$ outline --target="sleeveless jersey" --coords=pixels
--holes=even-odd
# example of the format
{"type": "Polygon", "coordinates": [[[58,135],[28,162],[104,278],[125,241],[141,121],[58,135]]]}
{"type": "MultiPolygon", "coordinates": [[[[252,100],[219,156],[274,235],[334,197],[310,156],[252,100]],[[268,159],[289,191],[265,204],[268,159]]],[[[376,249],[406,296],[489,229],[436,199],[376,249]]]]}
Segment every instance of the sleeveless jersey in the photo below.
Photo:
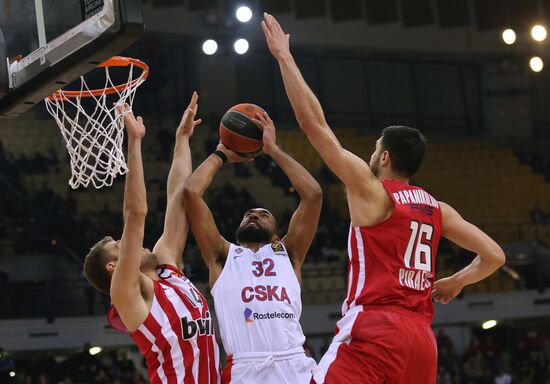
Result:
{"type": "MultiPolygon", "coordinates": [[[[154,296],[149,315],[140,327],[130,335],[139,348],[146,361],[150,384],[217,384],[221,383],[219,352],[211,316],[206,300],[187,278],[176,267],[169,265],[162,265],[157,268],[157,274],[160,279],[154,281],[154,296]]],[[[109,313],[109,322],[113,328],[127,332],[113,305],[109,313]]]]}
{"type": "Polygon", "coordinates": [[[348,250],[349,256],[347,296],[342,308],[342,314],[357,306],[367,307],[395,306],[415,312],[422,315],[431,323],[433,316],[433,306],[431,298],[432,285],[434,281],[437,251],[442,231],[442,219],[439,204],[433,197],[422,189],[393,179],[381,181],[394,204],[394,212],[387,220],[370,227],[351,227],[348,242],[348,250]]]}
{"type": "Polygon", "coordinates": [[[228,355],[250,352],[270,352],[285,351],[302,346],[305,340],[299,321],[301,314],[301,289],[287,252],[281,242],[265,244],[256,253],[247,248],[233,244],[230,245],[229,252],[223,269],[211,291],[213,297],[223,345],[228,355]]]}

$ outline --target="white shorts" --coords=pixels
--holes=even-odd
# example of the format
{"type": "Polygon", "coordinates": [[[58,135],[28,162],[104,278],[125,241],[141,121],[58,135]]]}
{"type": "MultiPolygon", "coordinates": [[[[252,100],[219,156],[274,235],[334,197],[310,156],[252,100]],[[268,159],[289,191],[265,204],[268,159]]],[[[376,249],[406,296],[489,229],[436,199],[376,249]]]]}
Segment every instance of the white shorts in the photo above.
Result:
{"type": "Polygon", "coordinates": [[[312,376],[312,369],[316,367],[316,363],[313,359],[306,356],[302,348],[297,348],[283,352],[253,353],[241,353],[228,356],[228,363],[224,370],[222,382],[226,384],[284,384],[288,383],[293,384],[310,384],[312,376]]]}

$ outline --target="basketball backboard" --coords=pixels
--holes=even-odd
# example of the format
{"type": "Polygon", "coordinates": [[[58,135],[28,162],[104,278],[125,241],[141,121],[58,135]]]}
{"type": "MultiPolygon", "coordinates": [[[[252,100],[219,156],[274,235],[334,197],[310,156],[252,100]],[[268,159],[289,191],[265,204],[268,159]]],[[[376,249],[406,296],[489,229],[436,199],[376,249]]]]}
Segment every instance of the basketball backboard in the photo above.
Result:
{"type": "Polygon", "coordinates": [[[59,89],[131,45],[143,33],[142,0],[0,0],[0,119],[8,117],[16,117],[59,89]]]}

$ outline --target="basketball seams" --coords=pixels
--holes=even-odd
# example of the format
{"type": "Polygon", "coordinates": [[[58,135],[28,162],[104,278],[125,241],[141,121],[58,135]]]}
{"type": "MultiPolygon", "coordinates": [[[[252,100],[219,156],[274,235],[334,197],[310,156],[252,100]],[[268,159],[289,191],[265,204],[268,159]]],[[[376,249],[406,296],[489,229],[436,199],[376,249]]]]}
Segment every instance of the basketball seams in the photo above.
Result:
{"type": "Polygon", "coordinates": [[[245,124],[242,126],[243,132],[249,138],[257,140],[261,140],[263,135],[263,131],[253,121],[251,117],[241,112],[231,110],[226,113],[222,119],[222,123],[228,130],[228,123],[227,125],[228,120],[232,119],[232,118],[241,122],[245,124]],[[237,119],[234,115],[242,116],[247,119],[237,119]]]}

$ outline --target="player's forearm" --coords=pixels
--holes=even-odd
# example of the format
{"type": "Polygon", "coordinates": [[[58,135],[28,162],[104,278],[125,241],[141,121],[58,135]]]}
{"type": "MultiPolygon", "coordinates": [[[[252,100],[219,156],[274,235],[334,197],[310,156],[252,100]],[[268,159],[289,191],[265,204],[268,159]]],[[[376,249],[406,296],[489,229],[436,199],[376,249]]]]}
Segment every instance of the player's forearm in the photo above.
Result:
{"type": "Polygon", "coordinates": [[[298,162],[280,148],[277,146],[267,153],[277,164],[287,176],[294,187],[302,199],[315,200],[322,201],[322,191],[320,186],[314,177],[298,162]]]}
{"type": "Polygon", "coordinates": [[[171,166],[168,177],[167,184],[167,200],[169,201],[184,181],[188,178],[192,171],[192,163],[191,152],[189,144],[189,137],[177,137],[171,166]]]}
{"type": "Polygon", "coordinates": [[[326,122],[323,110],[317,98],[305,81],[292,56],[288,55],[278,60],[286,92],[296,117],[301,129],[307,136],[310,142],[326,163],[330,166],[331,162],[331,156],[337,151],[341,151],[341,146],[338,140],[326,122]]]}
{"type": "Polygon", "coordinates": [[[320,130],[326,123],[324,113],[319,101],[304,79],[292,56],[290,54],[278,60],[286,92],[297,119],[302,129],[308,135],[315,133],[315,130],[320,130]]]}
{"type": "Polygon", "coordinates": [[[129,215],[134,214],[146,216],[147,211],[146,189],[145,186],[141,149],[141,140],[129,140],[128,147],[128,172],[126,176],[124,198],[124,216],[125,218],[129,215]]]}
{"type": "Polygon", "coordinates": [[[218,156],[211,154],[188,178],[185,184],[184,193],[192,193],[202,197],[207,189],[211,184],[215,175],[223,164],[222,160],[218,156]]]}
{"type": "Polygon", "coordinates": [[[497,270],[504,264],[505,260],[504,254],[500,252],[494,252],[496,253],[482,257],[478,255],[470,264],[463,269],[453,275],[453,278],[457,280],[461,286],[464,286],[478,282],[489,276],[497,270]]]}

